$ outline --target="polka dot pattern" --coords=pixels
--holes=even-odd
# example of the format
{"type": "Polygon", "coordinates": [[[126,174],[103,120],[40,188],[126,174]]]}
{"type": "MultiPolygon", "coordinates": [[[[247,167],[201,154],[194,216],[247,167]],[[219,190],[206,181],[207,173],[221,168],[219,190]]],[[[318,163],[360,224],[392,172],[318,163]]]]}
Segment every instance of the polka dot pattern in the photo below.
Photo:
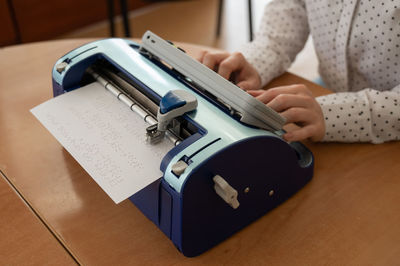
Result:
{"type": "Polygon", "coordinates": [[[400,86],[396,86],[393,90],[382,92],[370,89],[365,89],[358,92],[342,92],[319,97],[317,99],[323,111],[324,115],[326,129],[326,133],[323,140],[328,141],[353,142],[365,142],[380,143],[392,140],[400,140],[400,86]]]}
{"type": "Polygon", "coordinates": [[[369,141],[375,143],[400,139],[400,0],[273,0],[265,9],[260,29],[257,33],[254,41],[244,46],[241,51],[257,70],[261,77],[263,85],[286,71],[304,45],[307,37],[311,33],[319,63],[319,72],[327,87],[337,93],[316,98],[324,113],[326,128],[325,141],[335,141],[348,142],[369,141]]]}

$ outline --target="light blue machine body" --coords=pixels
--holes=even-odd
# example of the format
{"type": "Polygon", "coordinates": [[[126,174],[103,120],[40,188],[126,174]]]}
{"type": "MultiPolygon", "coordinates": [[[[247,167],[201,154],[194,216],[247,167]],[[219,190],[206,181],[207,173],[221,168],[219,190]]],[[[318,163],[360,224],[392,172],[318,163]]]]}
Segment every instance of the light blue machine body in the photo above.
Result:
{"type": "Polygon", "coordinates": [[[221,241],[278,205],[298,190],[311,179],[313,170],[313,156],[301,143],[288,144],[280,136],[275,133],[245,125],[232,117],[219,106],[188,86],[172,71],[157,64],[154,60],[141,54],[136,43],[120,39],[106,39],[87,44],[70,52],[59,59],[52,70],[54,96],[82,87],[86,69],[102,61],[106,61],[141,86],[143,90],[159,99],[172,90],[185,90],[194,94],[198,102],[197,109],[184,115],[184,119],[190,120],[198,129],[197,133],[185,140],[170,151],[165,157],[161,166],[164,177],[132,197],[131,201],[167,235],[182,253],[188,256],[198,255],[221,241]],[[233,187],[238,191],[239,208],[234,209],[225,202],[215,193],[212,177],[219,174],[233,187]],[[172,170],[173,165],[182,159],[189,165],[178,177],[172,170]],[[57,67],[62,63],[65,65],[61,72],[57,67]]]}

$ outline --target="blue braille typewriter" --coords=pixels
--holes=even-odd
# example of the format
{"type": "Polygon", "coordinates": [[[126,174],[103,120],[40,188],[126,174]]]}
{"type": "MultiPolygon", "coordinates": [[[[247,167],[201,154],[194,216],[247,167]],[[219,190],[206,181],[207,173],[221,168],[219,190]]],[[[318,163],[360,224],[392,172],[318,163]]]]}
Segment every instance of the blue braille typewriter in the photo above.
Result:
{"type": "Polygon", "coordinates": [[[313,157],[311,152],[300,142],[286,142],[282,137],[285,119],[277,113],[242,90],[192,58],[179,48],[148,31],[144,34],[141,44],[121,39],[108,39],[92,42],[70,52],[58,60],[52,71],[54,96],[79,88],[91,82],[98,82],[144,119],[150,126],[143,131],[151,145],[156,145],[161,141],[172,141],[175,145],[164,157],[160,166],[163,176],[129,198],[173,243],[186,256],[196,256],[211,248],[274,208],[298,191],[313,177],[313,157]]]}

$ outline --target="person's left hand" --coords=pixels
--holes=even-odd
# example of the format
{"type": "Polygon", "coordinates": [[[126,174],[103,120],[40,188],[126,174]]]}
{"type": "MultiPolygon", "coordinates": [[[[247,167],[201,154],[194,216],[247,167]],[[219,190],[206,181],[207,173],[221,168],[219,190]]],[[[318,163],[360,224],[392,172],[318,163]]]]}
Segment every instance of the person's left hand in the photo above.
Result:
{"type": "Polygon", "coordinates": [[[286,141],[299,141],[309,138],[313,141],[321,141],[325,133],[325,125],[322,111],[320,106],[313,96],[310,90],[304,85],[300,84],[296,85],[277,87],[266,90],[250,90],[246,92],[255,97],[262,102],[279,113],[286,118],[286,123],[294,123],[301,127],[290,132],[285,133],[283,136],[286,141]]]}

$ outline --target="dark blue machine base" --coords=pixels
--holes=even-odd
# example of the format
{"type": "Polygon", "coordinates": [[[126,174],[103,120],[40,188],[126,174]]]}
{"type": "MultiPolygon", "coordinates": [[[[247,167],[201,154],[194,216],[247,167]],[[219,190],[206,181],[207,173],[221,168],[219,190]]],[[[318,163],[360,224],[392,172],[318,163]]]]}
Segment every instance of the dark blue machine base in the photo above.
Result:
{"type": "Polygon", "coordinates": [[[158,180],[130,198],[133,203],[168,236],[183,254],[190,257],[199,255],[222,241],[274,208],[294,194],[312,178],[313,172],[313,156],[300,142],[292,146],[279,139],[271,137],[256,137],[232,145],[211,157],[197,168],[193,172],[187,180],[181,193],[177,193],[167,184],[162,179],[158,180]],[[212,178],[217,174],[221,176],[233,187],[239,192],[238,198],[240,205],[237,209],[233,209],[216,194],[212,178]],[[246,188],[250,188],[248,193],[244,193],[246,188]]]}

